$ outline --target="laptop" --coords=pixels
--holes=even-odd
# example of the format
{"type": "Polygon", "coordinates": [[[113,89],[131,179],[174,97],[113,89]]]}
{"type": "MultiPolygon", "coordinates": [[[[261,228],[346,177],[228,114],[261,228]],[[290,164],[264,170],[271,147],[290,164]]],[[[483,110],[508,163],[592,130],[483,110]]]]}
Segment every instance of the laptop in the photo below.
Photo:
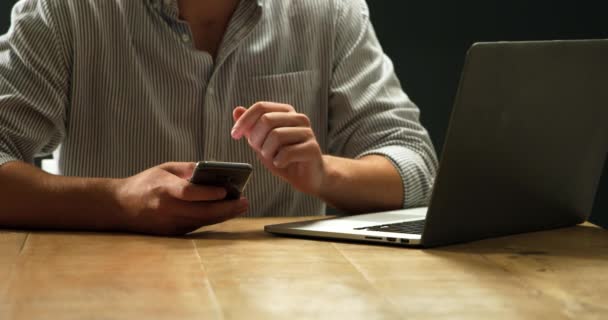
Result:
{"type": "Polygon", "coordinates": [[[474,44],[468,51],[429,207],[417,208],[266,226],[265,231],[275,234],[333,239],[342,239],[396,245],[431,247],[527,232],[571,226],[584,222],[589,217],[608,148],[608,40],[578,40],[572,41],[505,42],[474,44]]]}

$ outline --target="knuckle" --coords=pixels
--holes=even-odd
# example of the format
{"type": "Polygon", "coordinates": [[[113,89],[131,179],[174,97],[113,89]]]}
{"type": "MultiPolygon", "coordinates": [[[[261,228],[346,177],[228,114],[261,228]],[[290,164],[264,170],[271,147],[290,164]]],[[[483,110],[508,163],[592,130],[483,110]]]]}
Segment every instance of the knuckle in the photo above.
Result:
{"type": "Polygon", "coordinates": [[[159,184],[158,185],[154,185],[150,187],[149,187],[148,191],[149,195],[153,197],[158,198],[165,196],[169,194],[169,190],[165,185],[159,184]]]}
{"type": "Polygon", "coordinates": [[[265,143],[260,152],[261,152],[262,157],[269,160],[273,157],[274,154],[273,149],[274,149],[273,146],[269,145],[270,144],[265,143]]]}
{"type": "Polygon", "coordinates": [[[306,150],[308,152],[316,152],[320,153],[320,148],[318,144],[315,140],[311,140],[304,145],[304,150],[306,150]]]}
{"type": "Polygon", "coordinates": [[[269,127],[272,125],[273,121],[272,116],[271,116],[268,114],[264,114],[260,117],[260,121],[262,125],[269,127]]]}
{"type": "Polygon", "coordinates": [[[298,123],[299,122],[303,124],[307,127],[309,127],[311,126],[311,122],[308,116],[304,114],[300,113],[298,113],[297,116],[298,123]]]}
{"type": "Polygon", "coordinates": [[[150,211],[156,212],[160,211],[162,207],[161,204],[161,200],[158,198],[152,199],[149,203],[148,207],[150,211]]]}
{"type": "Polygon", "coordinates": [[[252,108],[254,111],[259,112],[267,112],[269,108],[268,103],[263,101],[261,101],[256,103],[255,103],[252,108]]]}
{"type": "Polygon", "coordinates": [[[250,144],[255,150],[259,150],[260,149],[263,142],[263,137],[259,134],[254,134],[256,135],[252,135],[250,140],[250,144]]]}
{"type": "Polygon", "coordinates": [[[174,163],[175,162],[165,162],[161,164],[157,167],[161,167],[163,168],[167,167],[171,167],[174,163]]]}
{"type": "Polygon", "coordinates": [[[305,133],[304,131],[306,138],[310,139],[315,137],[314,131],[310,128],[306,128],[305,133]]]}
{"type": "Polygon", "coordinates": [[[281,132],[280,128],[275,128],[268,133],[268,139],[272,140],[270,141],[281,142],[282,136],[283,136],[281,132]]]}
{"type": "Polygon", "coordinates": [[[157,197],[150,201],[149,208],[149,209],[155,213],[155,214],[162,213],[168,210],[168,203],[167,198],[163,197],[157,197]]]}
{"type": "Polygon", "coordinates": [[[251,109],[255,110],[260,109],[264,107],[265,103],[261,101],[255,103],[251,106],[250,110],[251,109]]]}

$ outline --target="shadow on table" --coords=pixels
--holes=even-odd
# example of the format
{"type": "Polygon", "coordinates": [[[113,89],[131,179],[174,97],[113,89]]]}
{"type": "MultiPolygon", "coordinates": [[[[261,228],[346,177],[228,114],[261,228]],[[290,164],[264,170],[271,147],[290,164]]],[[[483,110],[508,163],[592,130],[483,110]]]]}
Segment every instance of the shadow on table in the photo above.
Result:
{"type": "Polygon", "coordinates": [[[312,217],[302,216],[304,217],[289,218],[284,221],[278,221],[274,218],[253,218],[235,219],[222,223],[205,227],[188,234],[183,238],[194,239],[232,240],[245,240],[250,241],[263,240],[268,241],[274,239],[276,240],[284,238],[273,235],[264,231],[264,226],[275,223],[301,221],[306,220],[317,219],[320,217],[312,217]]]}
{"type": "Polygon", "coordinates": [[[263,231],[264,230],[254,231],[230,231],[232,232],[224,231],[209,230],[207,231],[198,231],[194,232],[182,237],[186,239],[194,239],[201,240],[205,239],[214,240],[245,240],[249,241],[264,240],[266,241],[270,239],[274,238],[274,236],[263,231]]]}
{"type": "MultiPolygon", "coordinates": [[[[529,256],[548,257],[553,256],[600,260],[608,260],[608,234],[606,230],[586,225],[579,225],[573,227],[514,235],[428,249],[412,249],[416,250],[423,250],[426,254],[452,256],[460,254],[480,254],[485,255],[498,254],[518,256],[529,256]]],[[[203,230],[187,235],[184,239],[208,240],[259,241],[283,241],[287,242],[294,241],[313,241],[319,243],[337,243],[348,246],[348,250],[373,250],[390,251],[395,254],[399,254],[399,247],[370,243],[362,243],[350,241],[328,240],[308,238],[275,236],[267,233],[262,230],[249,229],[241,231],[203,230]]],[[[402,250],[409,250],[403,246],[402,250]]]]}
{"type": "Polygon", "coordinates": [[[608,231],[588,225],[579,225],[573,227],[514,235],[488,239],[467,243],[429,249],[424,251],[430,254],[482,254],[486,255],[499,254],[508,254],[516,256],[559,257],[566,257],[596,260],[608,260],[608,231]]]}

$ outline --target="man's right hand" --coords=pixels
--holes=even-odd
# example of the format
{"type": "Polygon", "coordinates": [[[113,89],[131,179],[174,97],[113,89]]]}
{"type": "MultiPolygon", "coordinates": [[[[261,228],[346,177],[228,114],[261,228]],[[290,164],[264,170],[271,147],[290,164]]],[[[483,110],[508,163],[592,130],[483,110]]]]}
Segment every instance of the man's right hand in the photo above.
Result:
{"type": "Polygon", "coordinates": [[[203,226],[219,223],[236,217],[245,213],[248,208],[248,201],[244,198],[232,201],[222,201],[226,195],[226,190],[218,187],[196,185],[191,183],[187,180],[195,167],[195,163],[178,163],[174,162],[160,165],[147,170],[134,176],[116,181],[115,189],[115,196],[120,207],[121,223],[127,231],[159,235],[182,235],[195,230],[203,226]]]}

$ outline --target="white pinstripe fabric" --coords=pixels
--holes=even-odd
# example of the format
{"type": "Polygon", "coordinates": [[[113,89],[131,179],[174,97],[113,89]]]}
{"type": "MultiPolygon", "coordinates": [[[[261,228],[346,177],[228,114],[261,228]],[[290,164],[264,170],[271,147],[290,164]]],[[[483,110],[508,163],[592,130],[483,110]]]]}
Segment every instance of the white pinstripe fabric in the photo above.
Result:
{"type": "Polygon", "coordinates": [[[231,21],[215,62],[209,54],[194,50],[189,26],[178,19],[176,0],[22,0],[14,7],[10,32],[0,38],[0,164],[15,160],[32,161],[34,155],[48,153],[61,144],[59,167],[63,175],[91,177],[125,177],[167,161],[194,161],[208,159],[253,163],[256,171],[246,194],[252,204],[250,216],[273,215],[284,216],[324,214],[324,204],[319,200],[300,193],[266,171],[244,141],[235,142],[230,138],[231,112],[236,105],[248,106],[258,101],[272,101],[290,104],[311,118],[314,130],[325,153],[354,158],[369,154],[381,154],[392,160],[402,175],[405,188],[405,206],[424,205],[428,200],[437,164],[430,138],[418,121],[419,111],[402,90],[390,60],[384,55],[369,21],[367,7],[364,0],[242,0],[231,21]]]}

